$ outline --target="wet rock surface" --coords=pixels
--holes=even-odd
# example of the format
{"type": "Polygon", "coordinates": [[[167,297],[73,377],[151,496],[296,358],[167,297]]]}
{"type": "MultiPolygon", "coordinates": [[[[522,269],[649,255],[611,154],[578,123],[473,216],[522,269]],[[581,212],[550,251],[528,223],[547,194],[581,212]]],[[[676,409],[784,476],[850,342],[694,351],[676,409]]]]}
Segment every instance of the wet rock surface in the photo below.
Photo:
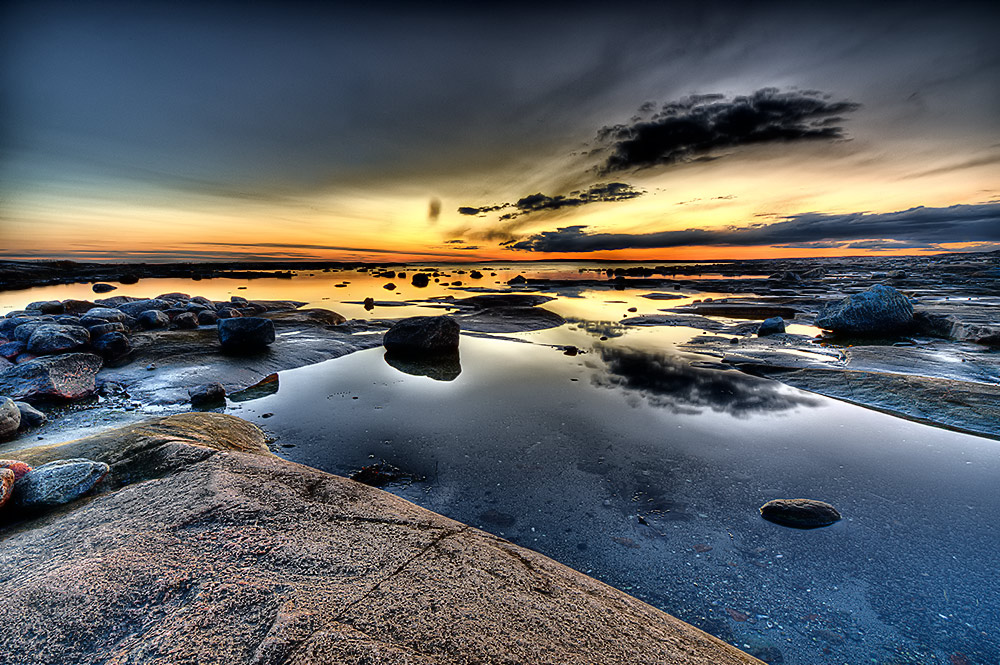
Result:
{"type": "Polygon", "coordinates": [[[106,476],[110,468],[105,463],[79,458],[53,461],[34,468],[15,483],[13,501],[16,507],[30,509],[56,506],[72,502],[84,495],[92,489],[106,476]]]}
{"type": "Polygon", "coordinates": [[[759,661],[658,610],[538,554],[430,512],[382,491],[269,456],[259,430],[233,417],[215,414],[185,414],[50,448],[27,451],[33,460],[85,450],[112,469],[95,497],[70,504],[57,515],[8,525],[1,531],[0,566],[9,573],[8,601],[0,605],[0,648],[5,653],[31,653],[38,662],[89,664],[124,658],[148,662],[253,663],[299,654],[307,662],[464,662],[601,663],[682,662],[694,665],[749,665],[759,661]],[[67,579],[92,602],[67,606],[63,595],[67,579]],[[143,612],[135,613],[129,598],[144,598],[143,612]]]}
{"type": "Polygon", "coordinates": [[[401,356],[436,355],[454,353],[458,350],[460,331],[459,324],[450,317],[412,317],[398,321],[384,334],[383,343],[388,352],[401,356]]]}
{"type": "Polygon", "coordinates": [[[801,529],[812,529],[830,525],[842,519],[840,513],[830,504],[820,501],[809,499],[774,499],[761,506],[760,513],[764,519],[785,526],[801,529]]]}
{"type": "Polygon", "coordinates": [[[20,428],[21,418],[21,414],[15,402],[9,398],[5,397],[0,397],[0,441],[14,436],[20,428]]]}
{"type": "Polygon", "coordinates": [[[826,305],[816,318],[817,326],[839,334],[870,336],[891,335],[905,330],[910,326],[913,315],[913,305],[907,297],[891,286],[877,284],[864,292],[852,295],[837,302],[826,305]]]}
{"type": "Polygon", "coordinates": [[[95,378],[103,363],[99,356],[85,353],[70,353],[59,355],[39,357],[14,366],[0,372],[0,394],[5,394],[17,399],[30,401],[50,399],[59,400],[73,400],[93,394],[95,390],[95,378]]]}

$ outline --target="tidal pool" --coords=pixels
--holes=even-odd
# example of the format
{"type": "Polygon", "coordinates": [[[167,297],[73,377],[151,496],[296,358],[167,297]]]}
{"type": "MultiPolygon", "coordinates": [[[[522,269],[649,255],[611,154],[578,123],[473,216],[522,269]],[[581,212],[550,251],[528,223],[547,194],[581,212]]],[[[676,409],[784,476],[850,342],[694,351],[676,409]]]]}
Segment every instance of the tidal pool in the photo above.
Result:
{"type": "Polygon", "coordinates": [[[385,487],[416,503],[534,549],[664,609],[772,663],[953,663],[955,653],[970,663],[995,663],[1000,655],[998,601],[1000,491],[995,490],[1000,464],[995,441],[924,426],[735,372],[700,368],[697,356],[679,354],[672,345],[698,332],[679,328],[632,331],[603,342],[578,326],[512,336],[515,341],[462,336],[459,375],[448,382],[398,371],[375,349],[280,374],[279,390],[271,396],[233,405],[231,412],[260,424],[276,436],[279,452],[287,458],[345,476],[381,459],[417,478],[385,487]],[[805,496],[834,503],[845,518],[829,528],[800,532],[763,521],[756,510],[768,499],[805,496]],[[571,358],[561,353],[561,344],[575,344],[586,352],[571,358]]]}

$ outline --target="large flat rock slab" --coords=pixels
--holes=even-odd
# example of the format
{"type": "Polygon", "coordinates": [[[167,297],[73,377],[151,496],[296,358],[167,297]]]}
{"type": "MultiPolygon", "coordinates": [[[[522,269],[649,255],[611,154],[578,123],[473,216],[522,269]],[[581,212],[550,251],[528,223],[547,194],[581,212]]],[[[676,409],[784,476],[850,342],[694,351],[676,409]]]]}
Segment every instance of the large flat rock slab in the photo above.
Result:
{"type": "Polygon", "coordinates": [[[30,664],[183,663],[677,663],[729,665],[761,662],[646,604],[531,551],[426,510],[380,490],[279,459],[266,452],[256,427],[222,414],[184,414],[61,445],[23,452],[34,464],[61,455],[86,453],[111,465],[116,479],[99,494],[29,521],[0,523],[0,582],[6,593],[0,608],[0,650],[6,662],[30,664]],[[142,458],[144,473],[129,475],[124,468],[142,458]]]}

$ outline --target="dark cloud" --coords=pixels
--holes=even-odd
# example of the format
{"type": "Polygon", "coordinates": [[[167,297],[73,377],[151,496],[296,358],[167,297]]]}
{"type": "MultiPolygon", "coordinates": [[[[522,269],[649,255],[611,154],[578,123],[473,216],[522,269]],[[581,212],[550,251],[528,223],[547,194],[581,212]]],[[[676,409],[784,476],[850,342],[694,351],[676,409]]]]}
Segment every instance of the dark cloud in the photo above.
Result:
{"type": "Polygon", "coordinates": [[[462,207],[457,210],[463,215],[473,215],[514,207],[514,211],[500,216],[500,220],[511,220],[530,213],[576,207],[592,203],[621,201],[639,197],[646,192],[633,188],[630,184],[618,182],[596,184],[585,190],[575,190],[566,195],[549,196],[541,193],[532,194],[521,198],[513,204],[505,204],[477,207],[462,207]]]}
{"type": "Polygon", "coordinates": [[[537,252],[583,252],[643,248],[666,248],[684,246],[743,246],[776,245],[798,247],[828,247],[827,243],[837,241],[877,241],[881,249],[923,247],[938,243],[985,242],[1000,242],[1000,202],[972,205],[957,205],[944,208],[918,207],[890,213],[851,213],[838,215],[812,212],[785,217],[779,222],[717,229],[692,229],[639,234],[587,233],[582,225],[570,226],[540,233],[508,245],[510,249],[537,252]]]}
{"type": "Polygon", "coordinates": [[[452,239],[445,241],[445,244],[464,244],[466,241],[463,239],[452,239]]]}
{"type": "Polygon", "coordinates": [[[481,207],[459,207],[458,212],[463,215],[473,216],[495,211],[510,207],[511,204],[503,203],[503,204],[483,206],[481,207]]]}
{"type": "Polygon", "coordinates": [[[432,198],[429,203],[428,216],[429,221],[433,224],[438,220],[441,212],[441,201],[437,198],[432,198]]]}
{"type": "Polygon", "coordinates": [[[816,91],[792,91],[782,92],[775,88],[765,88],[748,95],[728,99],[719,94],[691,96],[680,101],[666,103],[648,119],[635,119],[629,123],[602,128],[598,133],[597,140],[610,153],[598,170],[603,173],[717,158],[713,153],[721,149],[757,144],[843,139],[842,116],[859,108],[858,104],[847,101],[831,101],[830,96],[816,91]]]}
{"type": "Polygon", "coordinates": [[[739,373],[695,368],[682,358],[668,354],[616,347],[602,347],[600,353],[609,373],[593,377],[594,384],[604,387],[622,388],[639,393],[655,406],[665,407],[679,413],[696,413],[705,408],[743,418],[756,414],[786,410],[801,406],[820,406],[820,399],[807,395],[783,390],[780,384],[739,373]]]}

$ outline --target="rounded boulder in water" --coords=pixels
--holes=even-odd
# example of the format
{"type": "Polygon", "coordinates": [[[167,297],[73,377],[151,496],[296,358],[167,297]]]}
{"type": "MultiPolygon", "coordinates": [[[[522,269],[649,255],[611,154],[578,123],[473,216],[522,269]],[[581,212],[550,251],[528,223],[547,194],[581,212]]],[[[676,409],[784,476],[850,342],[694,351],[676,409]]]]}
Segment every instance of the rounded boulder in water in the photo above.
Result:
{"type": "Polygon", "coordinates": [[[270,319],[255,317],[221,318],[218,323],[218,335],[220,343],[225,350],[240,351],[249,351],[262,349],[275,341],[275,331],[273,323],[270,319]]]}

